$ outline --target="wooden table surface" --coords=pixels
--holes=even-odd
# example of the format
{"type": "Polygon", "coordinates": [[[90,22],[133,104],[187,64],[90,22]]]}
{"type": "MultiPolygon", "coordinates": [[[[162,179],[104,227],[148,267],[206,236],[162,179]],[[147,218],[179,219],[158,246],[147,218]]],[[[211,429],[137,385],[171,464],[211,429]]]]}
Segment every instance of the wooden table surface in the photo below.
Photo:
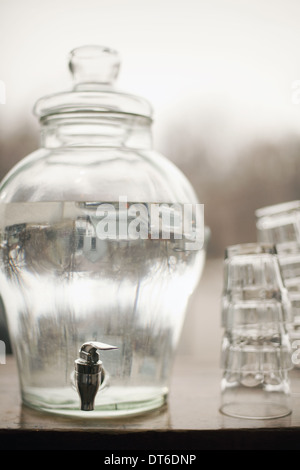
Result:
{"type": "Polygon", "coordinates": [[[220,394],[220,370],[206,366],[191,357],[177,357],[174,365],[168,404],[163,408],[134,418],[98,420],[83,420],[66,418],[33,410],[22,405],[19,391],[16,364],[14,358],[9,356],[6,364],[0,364],[0,450],[17,449],[59,449],[126,450],[130,449],[153,450],[175,449],[179,450],[242,449],[300,449],[300,394],[292,394],[292,405],[293,411],[291,415],[280,419],[264,420],[246,420],[227,417],[219,412],[220,394]]]}

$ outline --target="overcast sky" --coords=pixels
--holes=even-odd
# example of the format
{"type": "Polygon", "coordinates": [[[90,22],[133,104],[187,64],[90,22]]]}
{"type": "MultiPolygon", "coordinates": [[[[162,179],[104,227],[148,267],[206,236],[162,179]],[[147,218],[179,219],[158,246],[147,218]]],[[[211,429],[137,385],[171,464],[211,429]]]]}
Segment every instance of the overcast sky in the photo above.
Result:
{"type": "Polygon", "coordinates": [[[119,50],[122,58],[122,66],[118,83],[120,88],[146,97],[154,105],[156,121],[155,131],[158,137],[170,121],[178,119],[196,123],[219,115],[226,125],[220,138],[245,139],[260,134],[274,134],[300,128],[300,106],[292,102],[292,84],[300,78],[300,0],[49,0],[0,0],[0,78],[6,85],[6,105],[0,105],[0,133],[11,133],[22,121],[35,122],[31,112],[34,103],[40,96],[69,88],[71,83],[66,60],[69,51],[75,47],[86,44],[103,44],[119,50]]]}

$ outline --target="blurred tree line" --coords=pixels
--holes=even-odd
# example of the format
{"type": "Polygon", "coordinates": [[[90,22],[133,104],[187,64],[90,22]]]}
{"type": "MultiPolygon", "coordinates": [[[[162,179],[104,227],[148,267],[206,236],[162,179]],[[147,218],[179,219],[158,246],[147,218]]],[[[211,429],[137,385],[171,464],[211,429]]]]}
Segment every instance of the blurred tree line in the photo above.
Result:
{"type": "Polygon", "coordinates": [[[272,142],[268,140],[256,140],[240,149],[237,155],[232,155],[232,161],[228,163],[222,161],[222,156],[213,155],[207,148],[201,138],[190,138],[182,139],[182,130],[178,132],[175,130],[169,134],[165,151],[169,157],[185,174],[193,185],[201,203],[204,203],[205,221],[211,230],[211,236],[208,253],[211,257],[223,256],[225,247],[232,244],[252,242],[256,241],[255,210],[262,207],[287,201],[300,199],[300,136],[290,135],[272,142]]]}
{"type": "Polygon", "coordinates": [[[0,176],[1,180],[12,167],[19,161],[27,155],[39,147],[39,136],[37,132],[28,124],[27,126],[26,124],[21,127],[15,130],[12,134],[8,135],[0,135],[0,176]]]}

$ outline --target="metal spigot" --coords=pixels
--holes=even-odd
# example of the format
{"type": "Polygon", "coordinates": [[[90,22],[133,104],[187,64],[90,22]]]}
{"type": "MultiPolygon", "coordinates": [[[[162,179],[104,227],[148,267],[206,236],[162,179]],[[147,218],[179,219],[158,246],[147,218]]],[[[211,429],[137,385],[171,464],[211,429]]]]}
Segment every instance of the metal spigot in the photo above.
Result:
{"type": "Polygon", "coordinates": [[[76,387],[80,397],[81,403],[81,410],[90,411],[94,409],[94,401],[100,385],[103,381],[103,369],[99,354],[98,354],[97,350],[109,350],[118,349],[117,347],[102,343],[91,341],[83,344],[79,351],[79,358],[75,362],[75,375],[76,387]]]}

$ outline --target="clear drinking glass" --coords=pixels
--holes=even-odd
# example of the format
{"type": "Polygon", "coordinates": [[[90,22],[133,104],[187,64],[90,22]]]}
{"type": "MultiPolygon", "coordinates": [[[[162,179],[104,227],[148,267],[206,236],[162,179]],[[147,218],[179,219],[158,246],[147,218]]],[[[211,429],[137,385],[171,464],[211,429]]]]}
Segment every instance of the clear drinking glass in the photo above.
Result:
{"type": "Polygon", "coordinates": [[[236,365],[224,371],[221,383],[221,402],[220,411],[227,416],[248,419],[270,419],[281,418],[289,415],[292,411],[291,406],[289,370],[273,368],[273,362],[267,362],[262,368],[261,357],[264,356],[270,359],[270,352],[268,349],[257,351],[251,349],[249,350],[231,352],[230,357],[231,361],[236,365]]]}
{"type": "Polygon", "coordinates": [[[199,281],[205,260],[205,249],[197,237],[204,229],[202,221],[196,224],[193,216],[187,228],[183,227],[186,206],[198,206],[198,200],[192,187],[185,177],[172,163],[152,149],[152,108],[146,100],[118,90],[113,86],[121,63],[116,51],[96,46],[77,48],[70,55],[69,66],[74,78],[74,88],[39,100],[34,109],[41,123],[41,148],[17,164],[2,181],[0,188],[1,254],[0,286],[8,319],[10,334],[18,366],[23,403],[33,407],[72,416],[101,417],[133,414],[159,407],[166,402],[173,359],[189,299],[199,281]],[[116,346],[116,350],[102,352],[101,359],[106,372],[104,385],[96,396],[94,412],[80,411],[79,399],[74,382],[74,364],[81,346],[90,340],[116,346]]]}
{"type": "Polygon", "coordinates": [[[228,371],[241,372],[245,370],[250,371],[271,371],[290,370],[292,365],[291,360],[291,348],[289,339],[285,328],[281,324],[266,325],[262,324],[255,328],[237,328],[233,330],[225,332],[222,342],[222,369],[228,371]]]}
{"type": "Polygon", "coordinates": [[[291,303],[291,311],[292,319],[289,328],[289,334],[293,350],[292,361],[297,374],[291,374],[292,392],[299,392],[300,384],[298,375],[299,369],[299,364],[300,326],[299,293],[300,295],[300,201],[292,201],[284,203],[273,205],[256,210],[256,217],[257,237],[260,242],[269,242],[275,244],[283,280],[288,292],[291,303]]]}
{"type": "Polygon", "coordinates": [[[292,367],[291,360],[291,347],[288,332],[291,304],[282,281],[275,246],[255,244],[235,245],[226,249],[224,264],[224,288],[222,300],[222,325],[225,329],[222,342],[221,359],[221,366],[223,370],[223,377],[221,383],[221,403],[220,412],[233,417],[255,419],[266,419],[283,417],[291,413],[289,371],[292,367]]]}
{"type": "Polygon", "coordinates": [[[236,302],[256,300],[275,300],[282,302],[283,308],[289,304],[288,293],[283,283],[276,251],[274,245],[266,245],[255,243],[250,244],[245,244],[235,245],[227,248],[225,253],[224,268],[224,285],[223,296],[229,302],[236,302]]]}
{"type": "Polygon", "coordinates": [[[245,302],[238,302],[228,303],[225,297],[222,302],[222,327],[229,330],[236,328],[258,328],[262,325],[274,325],[283,324],[287,329],[292,317],[291,315],[292,303],[290,304],[290,308],[285,308],[284,310],[282,303],[277,301],[255,301],[253,300],[245,302]]]}
{"type": "Polygon", "coordinates": [[[222,343],[222,363],[223,375],[221,383],[221,402],[220,411],[229,416],[250,419],[265,419],[278,418],[289,415],[291,411],[290,384],[289,372],[292,368],[291,359],[291,350],[289,338],[284,329],[279,325],[268,326],[262,325],[257,329],[243,329],[225,333],[222,343]]]}
{"type": "Polygon", "coordinates": [[[255,210],[256,219],[257,237],[260,243],[268,243],[275,244],[291,242],[300,242],[300,201],[292,201],[265,207],[255,210]]]}
{"type": "Polygon", "coordinates": [[[228,416],[251,419],[267,419],[284,417],[291,413],[290,388],[289,372],[292,368],[291,361],[291,350],[288,336],[280,326],[267,327],[263,325],[259,329],[228,332],[224,335],[222,343],[222,363],[223,375],[221,383],[221,402],[220,411],[228,416]]]}
{"type": "Polygon", "coordinates": [[[300,293],[300,242],[286,242],[284,243],[280,243],[276,245],[276,249],[278,254],[278,259],[281,270],[282,277],[285,285],[289,293],[300,293]]]}

